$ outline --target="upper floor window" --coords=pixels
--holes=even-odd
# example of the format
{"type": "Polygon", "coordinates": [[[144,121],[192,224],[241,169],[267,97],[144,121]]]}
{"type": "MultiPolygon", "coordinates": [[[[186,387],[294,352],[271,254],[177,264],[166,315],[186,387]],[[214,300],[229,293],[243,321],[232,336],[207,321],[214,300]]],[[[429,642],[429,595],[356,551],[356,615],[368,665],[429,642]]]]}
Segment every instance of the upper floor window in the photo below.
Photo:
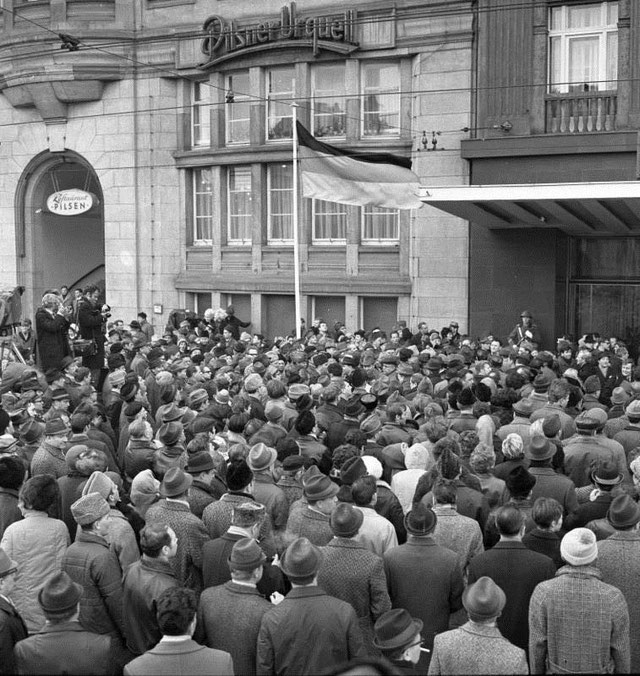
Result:
{"type": "Polygon", "coordinates": [[[384,244],[397,243],[399,236],[399,210],[380,207],[367,206],[362,208],[362,242],[369,244],[384,244]]]}
{"type": "Polygon", "coordinates": [[[596,4],[563,5],[550,8],[550,28],[549,89],[551,93],[617,90],[618,33],[617,35],[618,2],[601,2],[596,4]]]}
{"type": "Polygon", "coordinates": [[[251,243],[252,205],[252,191],[251,166],[230,166],[227,173],[228,181],[227,199],[228,222],[227,239],[229,244],[246,245],[251,243]]]}
{"type": "Polygon", "coordinates": [[[213,183],[212,170],[208,168],[206,169],[197,169],[193,171],[193,231],[192,235],[194,244],[211,244],[212,240],[213,210],[213,183]]]}
{"type": "Polygon", "coordinates": [[[226,93],[228,101],[225,108],[226,112],[226,143],[250,143],[250,99],[249,94],[250,90],[249,71],[240,71],[240,72],[228,75],[226,79],[226,93]]]}
{"type": "Polygon", "coordinates": [[[400,73],[398,64],[378,62],[371,62],[362,64],[361,78],[363,99],[362,108],[362,136],[399,136],[400,104],[400,73]]]}
{"type": "Polygon", "coordinates": [[[313,202],[313,239],[314,243],[327,244],[344,244],[346,240],[347,214],[347,208],[345,204],[314,199],[313,202]]]}
{"type": "Polygon", "coordinates": [[[210,145],[211,136],[210,133],[210,97],[211,88],[207,82],[193,82],[191,94],[192,126],[192,147],[210,145]]]}
{"type": "Polygon", "coordinates": [[[268,244],[293,244],[293,169],[292,164],[274,164],[268,166],[267,176],[268,180],[268,198],[267,202],[268,210],[267,220],[268,224],[268,244]]]}
{"type": "Polygon", "coordinates": [[[312,103],[313,133],[316,137],[335,136],[345,136],[345,64],[320,65],[313,68],[312,73],[312,86],[313,96],[312,103]]]}
{"type": "Polygon", "coordinates": [[[267,127],[268,131],[267,138],[271,140],[292,138],[292,110],[291,105],[294,95],[294,67],[279,67],[269,69],[266,74],[267,84],[267,127]]]}

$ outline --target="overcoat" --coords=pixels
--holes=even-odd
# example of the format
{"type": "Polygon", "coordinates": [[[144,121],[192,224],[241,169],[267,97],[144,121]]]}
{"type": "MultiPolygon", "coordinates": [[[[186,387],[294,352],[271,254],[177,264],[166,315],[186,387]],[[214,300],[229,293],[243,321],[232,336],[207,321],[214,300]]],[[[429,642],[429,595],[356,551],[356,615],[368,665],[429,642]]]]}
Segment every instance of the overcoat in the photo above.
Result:
{"type": "Polygon", "coordinates": [[[204,647],[190,639],[179,641],[160,641],[155,647],[127,664],[124,669],[125,676],[147,676],[151,674],[159,676],[234,676],[234,666],[230,655],[225,652],[204,647]]]}

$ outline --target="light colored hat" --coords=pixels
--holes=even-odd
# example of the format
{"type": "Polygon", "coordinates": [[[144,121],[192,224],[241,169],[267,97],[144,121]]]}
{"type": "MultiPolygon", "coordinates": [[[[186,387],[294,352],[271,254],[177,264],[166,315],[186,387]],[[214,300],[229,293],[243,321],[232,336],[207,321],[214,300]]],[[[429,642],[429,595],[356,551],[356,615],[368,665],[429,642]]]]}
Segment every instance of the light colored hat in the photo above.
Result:
{"type": "Polygon", "coordinates": [[[364,463],[367,470],[367,474],[373,476],[377,479],[380,479],[382,477],[383,469],[382,464],[376,457],[368,455],[364,455],[360,457],[364,463]]]}
{"type": "Polygon", "coordinates": [[[135,476],[131,484],[130,497],[131,501],[134,506],[139,507],[151,504],[156,501],[159,495],[160,483],[154,476],[152,470],[146,469],[135,476]]]}
{"type": "Polygon", "coordinates": [[[598,552],[596,536],[592,531],[586,528],[577,528],[568,532],[562,539],[560,547],[560,552],[563,559],[569,564],[575,566],[580,566],[587,565],[596,560],[598,552]]]}
{"type": "Polygon", "coordinates": [[[515,459],[523,457],[524,453],[524,446],[522,438],[518,433],[511,433],[503,440],[502,447],[502,451],[504,456],[509,459],[515,459]]]}
{"type": "Polygon", "coordinates": [[[99,493],[106,501],[109,497],[117,487],[116,485],[107,475],[100,471],[94,471],[88,479],[82,491],[82,495],[85,496],[91,493],[99,493]]]}
{"type": "Polygon", "coordinates": [[[70,509],[75,521],[81,526],[93,523],[110,512],[109,506],[105,499],[98,493],[90,493],[85,495],[71,505],[70,509]]]}
{"type": "Polygon", "coordinates": [[[277,451],[273,448],[272,448],[261,442],[256,444],[251,448],[247,459],[247,463],[252,471],[262,471],[267,469],[274,464],[277,458],[277,451]]]}

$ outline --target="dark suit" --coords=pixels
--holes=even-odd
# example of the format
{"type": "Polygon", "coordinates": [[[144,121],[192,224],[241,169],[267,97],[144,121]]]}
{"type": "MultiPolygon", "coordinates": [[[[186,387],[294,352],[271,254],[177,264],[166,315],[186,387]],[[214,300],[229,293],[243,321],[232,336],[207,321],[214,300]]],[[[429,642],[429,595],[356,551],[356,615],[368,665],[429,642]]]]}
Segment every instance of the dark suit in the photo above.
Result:
{"type": "Polygon", "coordinates": [[[27,629],[21,617],[13,605],[1,595],[0,598],[0,673],[10,674],[14,672],[13,651],[15,644],[27,637],[27,629]]]}
{"type": "Polygon", "coordinates": [[[498,619],[498,628],[507,640],[526,651],[529,639],[528,618],[529,601],[535,587],[540,583],[555,576],[556,566],[551,558],[528,549],[521,541],[500,541],[491,549],[473,558],[468,566],[468,584],[473,583],[483,576],[489,576],[506,593],[506,603],[501,615],[498,619]]]}
{"type": "Polygon", "coordinates": [[[111,654],[111,640],[109,636],[86,631],[79,622],[68,621],[58,624],[48,624],[39,632],[18,643],[14,650],[17,674],[94,674],[98,675],[114,673],[114,666],[111,654]]]}
{"type": "Polygon", "coordinates": [[[229,653],[204,647],[189,638],[178,642],[161,640],[155,647],[127,664],[124,669],[124,674],[132,676],[187,676],[191,675],[216,676],[234,676],[234,669],[232,659],[229,653]]]}

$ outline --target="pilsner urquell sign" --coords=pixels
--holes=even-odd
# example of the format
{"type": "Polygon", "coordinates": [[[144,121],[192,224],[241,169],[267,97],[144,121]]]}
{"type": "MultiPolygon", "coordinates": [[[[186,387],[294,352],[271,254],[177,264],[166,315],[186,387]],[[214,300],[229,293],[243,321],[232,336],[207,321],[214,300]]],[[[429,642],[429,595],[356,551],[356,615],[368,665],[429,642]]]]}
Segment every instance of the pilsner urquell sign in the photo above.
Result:
{"type": "Polygon", "coordinates": [[[47,198],[46,206],[48,211],[54,214],[63,215],[78,215],[89,211],[96,202],[96,198],[91,193],[77,189],[70,189],[56,192],[51,195],[47,198]]]}

